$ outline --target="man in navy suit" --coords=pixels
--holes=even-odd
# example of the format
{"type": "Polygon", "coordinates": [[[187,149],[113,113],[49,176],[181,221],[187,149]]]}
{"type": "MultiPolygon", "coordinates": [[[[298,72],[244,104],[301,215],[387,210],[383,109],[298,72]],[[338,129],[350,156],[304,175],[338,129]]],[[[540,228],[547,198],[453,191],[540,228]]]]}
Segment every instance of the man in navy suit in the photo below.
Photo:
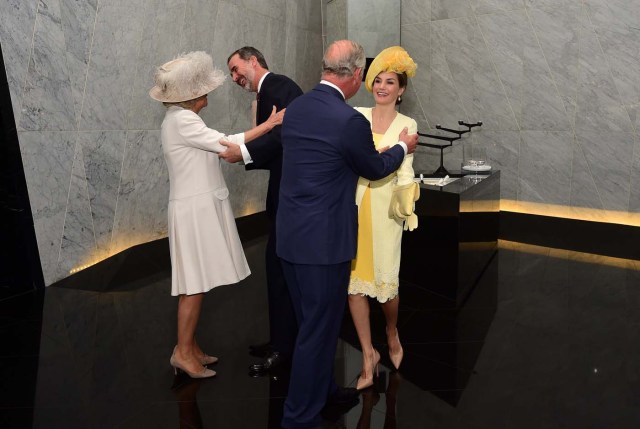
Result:
{"type": "Polygon", "coordinates": [[[381,179],[397,169],[407,153],[413,153],[417,143],[417,135],[407,135],[406,127],[399,136],[399,143],[381,154],[375,150],[369,121],[345,102],[360,88],[365,62],[364,50],[356,42],[341,40],[330,45],[324,55],[322,80],[313,90],[293,101],[287,109],[282,127],[283,161],[279,209],[277,215],[277,253],[281,260],[298,322],[299,330],[295,345],[288,396],[285,403],[282,425],[286,428],[311,428],[322,423],[321,412],[326,404],[342,401],[355,393],[338,387],[333,379],[333,365],[339,332],[347,296],[351,262],[357,251],[357,207],[355,201],[356,186],[359,175],[371,180],[381,179]]]}
{"type": "MultiPolygon", "coordinates": [[[[265,254],[271,344],[269,348],[265,345],[251,346],[252,352],[267,355],[261,363],[251,365],[250,370],[255,374],[263,374],[275,368],[282,366],[290,360],[297,331],[297,324],[289,294],[282,271],[280,261],[276,254],[276,244],[275,221],[278,206],[282,159],[282,148],[280,138],[280,125],[270,132],[246,145],[239,146],[229,142],[223,143],[229,148],[218,156],[229,162],[244,162],[246,170],[262,169],[270,171],[266,202],[266,213],[270,223],[270,231],[265,254]]],[[[270,115],[274,106],[279,110],[287,107],[290,102],[302,94],[300,87],[292,80],[286,76],[269,72],[265,58],[259,50],[248,45],[232,53],[228,59],[228,66],[234,82],[248,91],[257,93],[256,124],[262,124],[270,115]]]]}

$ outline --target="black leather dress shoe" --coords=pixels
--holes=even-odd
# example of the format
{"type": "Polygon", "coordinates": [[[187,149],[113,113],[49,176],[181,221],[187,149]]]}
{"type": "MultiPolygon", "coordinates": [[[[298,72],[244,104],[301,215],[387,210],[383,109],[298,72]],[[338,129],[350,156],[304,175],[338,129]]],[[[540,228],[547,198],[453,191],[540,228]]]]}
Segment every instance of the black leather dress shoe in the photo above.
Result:
{"type": "Polygon", "coordinates": [[[272,346],[270,342],[266,342],[266,343],[257,344],[253,345],[249,345],[249,354],[253,356],[260,357],[264,357],[268,355],[272,350],[272,346]]]}
{"type": "Polygon", "coordinates": [[[272,352],[260,363],[254,364],[249,366],[250,372],[258,374],[263,374],[278,368],[284,367],[287,361],[284,356],[277,352],[272,352]]]}
{"type": "Polygon", "coordinates": [[[357,389],[348,387],[338,387],[338,389],[330,395],[327,399],[327,405],[339,405],[352,403],[354,400],[358,400],[359,394],[360,393],[357,389]]]}
{"type": "Polygon", "coordinates": [[[354,388],[349,388],[339,387],[336,391],[327,398],[327,402],[322,411],[322,417],[329,422],[337,422],[340,417],[345,414],[359,403],[359,391],[354,388]]]}

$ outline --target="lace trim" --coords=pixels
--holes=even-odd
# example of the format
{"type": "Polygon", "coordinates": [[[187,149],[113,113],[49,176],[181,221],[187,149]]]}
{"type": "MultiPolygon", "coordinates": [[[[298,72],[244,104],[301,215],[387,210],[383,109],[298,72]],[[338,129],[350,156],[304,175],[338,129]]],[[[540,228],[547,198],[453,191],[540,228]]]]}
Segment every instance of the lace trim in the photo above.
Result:
{"type": "Polygon", "coordinates": [[[352,277],[349,286],[348,293],[352,295],[365,295],[376,299],[378,302],[383,303],[393,299],[398,296],[398,282],[374,282],[366,281],[356,277],[352,277]]]}

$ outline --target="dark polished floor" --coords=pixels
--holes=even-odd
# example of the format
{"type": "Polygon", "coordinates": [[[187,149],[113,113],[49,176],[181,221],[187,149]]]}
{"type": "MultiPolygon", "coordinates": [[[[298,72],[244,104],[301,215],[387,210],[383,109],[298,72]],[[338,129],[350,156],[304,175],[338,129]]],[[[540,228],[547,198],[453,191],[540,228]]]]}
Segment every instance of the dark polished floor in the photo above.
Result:
{"type": "MultiPolygon", "coordinates": [[[[640,263],[503,242],[500,250],[463,307],[456,309],[455,303],[412,284],[402,284],[399,330],[406,354],[400,373],[388,371],[382,314],[377,306],[372,309],[374,339],[385,360],[376,388],[363,393],[359,403],[333,425],[348,428],[638,428],[640,421],[640,263]]],[[[70,286],[64,283],[47,288],[45,292],[29,293],[0,301],[0,381],[0,428],[262,428],[277,427],[287,386],[287,372],[252,379],[247,372],[248,365],[256,360],[247,354],[248,345],[266,339],[266,296],[262,264],[264,239],[247,241],[245,249],[254,274],[241,284],[219,288],[206,296],[198,337],[205,351],[220,357],[216,378],[197,382],[174,376],[168,362],[175,336],[175,299],[169,295],[170,281],[166,265],[152,274],[103,289],[92,284],[70,286]]],[[[338,382],[353,386],[362,360],[351,321],[346,315],[336,360],[338,382]]],[[[425,260],[425,277],[429,272],[429,262],[425,260]]]]}

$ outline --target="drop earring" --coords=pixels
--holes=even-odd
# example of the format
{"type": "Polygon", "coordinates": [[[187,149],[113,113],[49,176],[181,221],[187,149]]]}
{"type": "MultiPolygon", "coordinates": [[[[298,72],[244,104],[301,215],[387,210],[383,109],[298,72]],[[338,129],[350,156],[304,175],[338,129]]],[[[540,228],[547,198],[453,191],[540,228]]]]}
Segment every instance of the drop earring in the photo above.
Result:
{"type": "Polygon", "coordinates": [[[402,97],[400,96],[399,95],[397,101],[400,102],[402,101],[402,97]]]}

